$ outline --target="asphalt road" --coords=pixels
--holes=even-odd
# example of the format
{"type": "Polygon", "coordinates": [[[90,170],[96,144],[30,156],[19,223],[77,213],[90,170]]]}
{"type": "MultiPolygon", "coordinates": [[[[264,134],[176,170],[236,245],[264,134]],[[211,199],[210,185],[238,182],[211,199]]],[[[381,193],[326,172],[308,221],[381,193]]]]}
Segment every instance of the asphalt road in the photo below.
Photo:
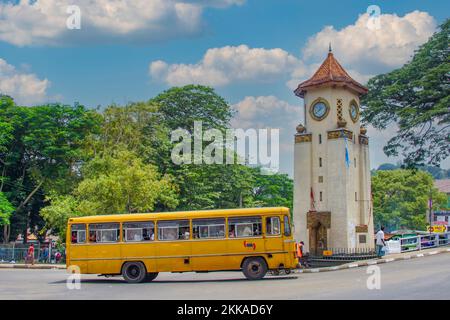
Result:
{"type": "Polygon", "coordinates": [[[369,290],[367,286],[368,278],[374,274],[367,274],[367,267],[320,273],[294,274],[287,276],[269,276],[259,281],[247,281],[240,272],[227,272],[200,274],[192,273],[177,274],[163,273],[153,282],[140,284],[129,284],[123,281],[121,277],[107,278],[89,275],[81,275],[80,289],[69,290],[66,285],[67,273],[63,270],[0,269],[0,299],[178,299],[182,300],[191,299],[299,299],[450,299],[450,252],[438,255],[378,265],[380,269],[380,289],[369,290]]]}

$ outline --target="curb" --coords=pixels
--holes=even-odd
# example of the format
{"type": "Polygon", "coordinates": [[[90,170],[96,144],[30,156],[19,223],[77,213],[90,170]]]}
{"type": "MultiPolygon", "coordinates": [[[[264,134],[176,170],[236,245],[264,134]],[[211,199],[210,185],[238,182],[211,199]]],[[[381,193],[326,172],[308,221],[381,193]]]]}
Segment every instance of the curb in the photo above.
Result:
{"type": "Polygon", "coordinates": [[[0,264],[0,269],[66,269],[66,266],[64,265],[34,265],[16,264],[0,264]]]}
{"type": "Polygon", "coordinates": [[[428,251],[430,252],[419,251],[419,253],[397,257],[386,258],[373,260],[369,260],[349,263],[337,266],[307,269],[298,269],[293,271],[293,273],[313,273],[335,271],[339,270],[350,269],[360,267],[380,264],[387,263],[395,261],[403,260],[407,260],[417,258],[439,254],[444,253],[450,253],[450,248],[445,248],[443,249],[439,249],[428,251]]]}

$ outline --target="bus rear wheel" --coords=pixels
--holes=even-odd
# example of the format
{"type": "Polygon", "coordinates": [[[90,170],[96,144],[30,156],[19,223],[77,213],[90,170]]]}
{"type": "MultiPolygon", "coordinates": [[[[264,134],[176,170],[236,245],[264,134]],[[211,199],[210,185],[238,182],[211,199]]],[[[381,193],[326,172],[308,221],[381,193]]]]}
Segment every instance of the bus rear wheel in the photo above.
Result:
{"type": "Polygon", "coordinates": [[[129,283],[139,283],[143,282],[146,278],[147,275],[145,267],[143,263],[141,262],[126,262],[123,266],[122,271],[122,275],[125,280],[129,283]]]}
{"type": "Polygon", "coordinates": [[[256,258],[248,258],[244,261],[242,269],[244,274],[248,280],[258,280],[263,278],[266,274],[268,270],[266,262],[262,258],[258,257],[254,257],[256,258]]]}
{"type": "Polygon", "coordinates": [[[145,280],[146,282],[150,282],[154,280],[158,275],[160,273],[156,272],[154,273],[147,273],[146,276],[145,280]]]}

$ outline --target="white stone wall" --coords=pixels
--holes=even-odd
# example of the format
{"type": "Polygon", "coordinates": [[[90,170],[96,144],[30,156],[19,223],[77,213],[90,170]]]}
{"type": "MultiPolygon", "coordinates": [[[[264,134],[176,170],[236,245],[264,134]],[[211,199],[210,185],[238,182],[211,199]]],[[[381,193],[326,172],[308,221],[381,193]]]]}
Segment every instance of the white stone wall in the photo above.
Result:
{"type": "Polygon", "coordinates": [[[305,245],[305,248],[309,248],[309,235],[306,226],[306,212],[308,212],[310,208],[310,203],[311,169],[311,142],[305,142],[301,143],[296,143],[294,147],[294,157],[295,161],[294,166],[294,204],[293,209],[294,237],[297,242],[304,241],[305,245]]]}

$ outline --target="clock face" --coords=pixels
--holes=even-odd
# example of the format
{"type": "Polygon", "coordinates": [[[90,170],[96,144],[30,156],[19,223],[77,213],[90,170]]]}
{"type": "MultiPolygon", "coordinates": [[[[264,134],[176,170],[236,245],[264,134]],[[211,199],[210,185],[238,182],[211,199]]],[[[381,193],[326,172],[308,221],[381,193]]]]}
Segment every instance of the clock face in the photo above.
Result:
{"type": "Polygon", "coordinates": [[[356,122],[358,119],[359,114],[358,105],[353,101],[350,105],[350,115],[353,122],[356,122]]]}
{"type": "Polygon", "coordinates": [[[314,117],[321,120],[322,119],[326,116],[328,109],[327,105],[323,102],[320,101],[320,102],[315,103],[312,110],[314,117]]]}

